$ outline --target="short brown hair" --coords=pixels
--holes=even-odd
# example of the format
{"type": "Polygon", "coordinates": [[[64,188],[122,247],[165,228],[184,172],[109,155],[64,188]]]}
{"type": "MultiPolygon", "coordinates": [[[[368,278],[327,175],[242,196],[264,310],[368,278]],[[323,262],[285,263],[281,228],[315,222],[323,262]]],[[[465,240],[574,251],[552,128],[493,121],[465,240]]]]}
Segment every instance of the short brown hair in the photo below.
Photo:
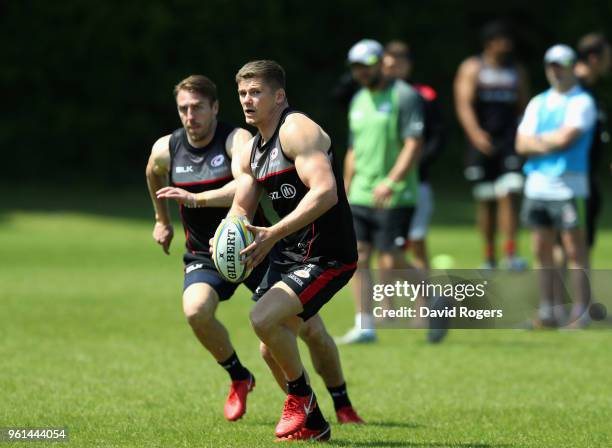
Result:
{"type": "Polygon", "coordinates": [[[185,90],[197,93],[209,99],[211,104],[217,101],[218,98],[216,85],[207,77],[202,75],[191,75],[178,83],[174,88],[174,96],[176,98],[180,90],[185,90]]]}
{"type": "Polygon", "coordinates": [[[594,54],[600,57],[604,52],[605,48],[611,46],[604,34],[598,33],[589,33],[580,39],[577,46],[578,56],[583,61],[587,59],[589,55],[594,54]]]}
{"type": "Polygon", "coordinates": [[[277,62],[270,60],[257,60],[248,62],[240,69],[236,75],[236,83],[239,83],[244,80],[248,79],[257,78],[262,80],[267,84],[277,89],[280,88],[285,88],[285,71],[277,62]]]}
{"type": "Polygon", "coordinates": [[[405,42],[400,40],[392,40],[385,45],[384,52],[394,57],[402,57],[407,59],[411,59],[411,53],[409,45],[405,42]]]}

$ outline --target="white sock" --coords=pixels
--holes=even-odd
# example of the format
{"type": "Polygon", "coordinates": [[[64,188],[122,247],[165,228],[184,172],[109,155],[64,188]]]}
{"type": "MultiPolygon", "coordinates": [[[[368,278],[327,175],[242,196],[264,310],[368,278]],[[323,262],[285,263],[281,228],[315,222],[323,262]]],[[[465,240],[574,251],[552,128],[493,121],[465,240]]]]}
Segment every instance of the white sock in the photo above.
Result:
{"type": "Polygon", "coordinates": [[[538,317],[543,320],[548,320],[554,318],[553,306],[552,306],[549,301],[548,303],[540,304],[540,306],[538,312],[538,317]]]}
{"type": "Polygon", "coordinates": [[[373,329],[374,327],[374,322],[372,316],[368,313],[357,313],[355,316],[355,326],[356,328],[367,329],[373,329]]]}

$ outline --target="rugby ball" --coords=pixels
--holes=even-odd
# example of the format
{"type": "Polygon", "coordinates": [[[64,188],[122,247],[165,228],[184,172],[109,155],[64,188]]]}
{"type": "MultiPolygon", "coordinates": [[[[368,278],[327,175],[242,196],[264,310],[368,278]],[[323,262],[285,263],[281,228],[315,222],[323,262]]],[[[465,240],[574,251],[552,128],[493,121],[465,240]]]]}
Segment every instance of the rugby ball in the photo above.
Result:
{"type": "Polygon", "coordinates": [[[245,217],[231,216],[222,220],[215,233],[213,240],[213,252],[212,257],[216,268],[223,278],[230,282],[237,283],[244,281],[251,272],[241,261],[240,252],[253,242],[254,238],[252,233],[246,228],[247,219],[245,217]]]}

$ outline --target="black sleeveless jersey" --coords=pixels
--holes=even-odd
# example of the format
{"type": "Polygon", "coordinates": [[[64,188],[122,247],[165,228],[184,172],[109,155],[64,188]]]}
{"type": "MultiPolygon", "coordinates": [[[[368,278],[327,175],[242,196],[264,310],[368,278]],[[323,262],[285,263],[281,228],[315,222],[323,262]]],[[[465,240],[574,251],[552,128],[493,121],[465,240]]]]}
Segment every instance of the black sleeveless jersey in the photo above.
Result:
{"type": "MultiPolygon", "coordinates": [[[[170,139],[171,173],[170,177],[171,185],[182,188],[190,192],[197,193],[220,188],[232,180],[231,161],[226,151],[226,142],[228,137],[236,127],[222,122],[218,122],[213,139],[206,147],[196,148],[190,145],[184,128],[177,129],[172,134],[170,139]]],[[[193,254],[199,253],[209,255],[209,242],[221,220],[225,218],[229,207],[213,207],[189,208],[181,205],[179,209],[186,236],[186,249],[193,254]]]]}
{"type": "Polygon", "coordinates": [[[486,64],[481,58],[481,68],[478,74],[475,109],[480,126],[494,137],[509,134],[514,135],[518,122],[519,74],[515,66],[496,67],[486,64]]]}
{"type": "MultiPolygon", "coordinates": [[[[333,169],[337,190],[338,202],[330,209],[310,224],[279,241],[271,253],[271,262],[281,268],[286,268],[295,263],[303,263],[307,262],[320,263],[340,262],[344,264],[351,264],[357,261],[356,240],[351,213],[338,167],[330,147],[328,153],[333,169]]],[[[250,159],[252,174],[263,187],[267,194],[278,217],[282,219],[296,208],[308,190],[297,174],[294,161],[288,158],[284,152],[280,141],[279,130],[289,113],[299,113],[288,108],[283,113],[276,129],[269,141],[262,145],[262,137],[259,132],[255,137],[250,159]]]]}

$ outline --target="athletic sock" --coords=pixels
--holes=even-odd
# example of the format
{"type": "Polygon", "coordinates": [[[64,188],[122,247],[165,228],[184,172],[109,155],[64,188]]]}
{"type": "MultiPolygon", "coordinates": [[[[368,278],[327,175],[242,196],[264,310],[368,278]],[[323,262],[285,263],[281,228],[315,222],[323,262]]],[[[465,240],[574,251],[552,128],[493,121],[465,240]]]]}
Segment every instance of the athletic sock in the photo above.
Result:
{"type": "Polygon", "coordinates": [[[336,411],[339,409],[347,406],[351,406],[351,402],[348,396],[348,393],[346,387],[346,382],[341,385],[336,387],[329,387],[327,388],[332,398],[334,403],[334,407],[336,411]]]}
{"type": "Polygon", "coordinates": [[[515,248],[515,243],[514,239],[508,239],[505,244],[505,252],[506,256],[510,258],[515,256],[516,246],[515,248]]]}
{"type": "Polygon", "coordinates": [[[364,329],[374,329],[374,323],[372,315],[368,313],[357,313],[355,316],[355,328],[364,329]]]}
{"type": "Polygon", "coordinates": [[[311,387],[307,384],[304,372],[302,375],[298,378],[296,380],[287,382],[287,390],[289,394],[300,396],[308,396],[312,391],[311,387]]]}
{"type": "Polygon", "coordinates": [[[493,244],[487,244],[485,248],[485,259],[492,264],[495,264],[495,245],[493,244]]]}
{"type": "Polygon", "coordinates": [[[237,356],[235,351],[228,359],[222,362],[218,362],[228,373],[233,381],[241,380],[245,380],[249,378],[251,374],[248,369],[243,366],[237,356]]]}
{"type": "Polygon", "coordinates": [[[317,402],[314,408],[308,416],[304,426],[309,429],[323,429],[327,424],[327,422],[322,414],[317,402]]]}

